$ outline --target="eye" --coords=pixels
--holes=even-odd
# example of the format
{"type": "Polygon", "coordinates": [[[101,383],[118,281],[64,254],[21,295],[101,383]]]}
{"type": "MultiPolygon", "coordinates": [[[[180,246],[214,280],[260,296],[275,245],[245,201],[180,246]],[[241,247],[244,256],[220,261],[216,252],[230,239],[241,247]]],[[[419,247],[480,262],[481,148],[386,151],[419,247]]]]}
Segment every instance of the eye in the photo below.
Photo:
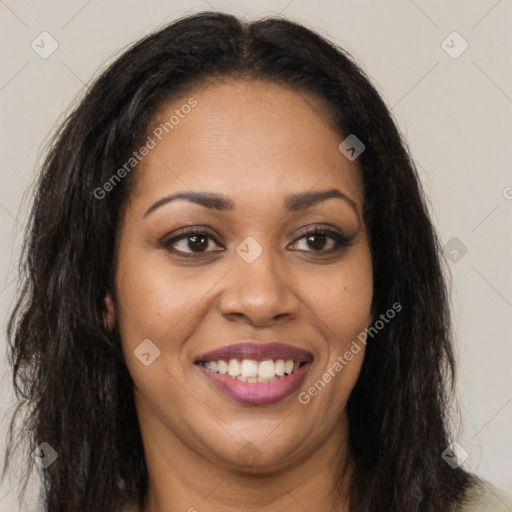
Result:
{"type": "Polygon", "coordinates": [[[164,241],[162,242],[162,246],[167,249],[180,254],[181,255],[194,256],[194,254],[198,254],[212,252],[219,252],[219,250],[213,251],[207,250],[211,245],[211,240],[216,245],[213,235],[198,229],[190,229],[186,230],[182,230],[180,235],[164,241]]]}
{"type": "Polygon", "coordinates": [[[343,247],[347,247],[352,245],[352,240],[355,236],[347,237],[340,231],[327,228],[321,228],[315,227],[307,230],[302,235],[292,246],[297,250],[302,250],[308,252],[315,252],[328,253],[339,249],[343,247]],[[305,245],[313,248],[312,250],[305,248],[297,248],[299,240],[305,240],[305,245]],[[326,245],[331,247],[325,250],[326,245]]]}
{"type": "MultiPolygon", "coordinates": [[[[313,227],[305,231],[294,243],[291,247],[295,250],[310,252],[329,253],[337,250],[341,248],[351,246],[353,237],[347,237],[340,231],[328,228],[323,228],[313,227]],[[305,240],[305,245],[313,248],[311,249],[298,247],[301,240],[305,240]],[[327,250],[325,246],[330,246],[327,250]]],[[[208,250],[212,244],[218,245],[213,235],[201,229],[194,228],[182,230],[179,235],[163,241],[160,243],[164,248],[180,255],[191,257],[212,252],[219,252],[225,249],[208,250]]]]}

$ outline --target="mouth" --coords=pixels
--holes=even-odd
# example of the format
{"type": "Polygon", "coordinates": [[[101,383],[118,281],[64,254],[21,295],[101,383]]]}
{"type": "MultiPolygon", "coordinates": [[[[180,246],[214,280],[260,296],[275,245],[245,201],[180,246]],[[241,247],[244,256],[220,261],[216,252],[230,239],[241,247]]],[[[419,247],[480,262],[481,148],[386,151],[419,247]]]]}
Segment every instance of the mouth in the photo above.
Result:
{"type": "Polygon", "coordinates": [[[221,392],[237,402],[247,405],[268,405],[277,403],[288,397],[299,387],[313,360],[312,354],[296,347],[280,343],[262,343],[247,342],[215,350],[201,356],[195,361],[196,366],[209,381],[221,392]]]}

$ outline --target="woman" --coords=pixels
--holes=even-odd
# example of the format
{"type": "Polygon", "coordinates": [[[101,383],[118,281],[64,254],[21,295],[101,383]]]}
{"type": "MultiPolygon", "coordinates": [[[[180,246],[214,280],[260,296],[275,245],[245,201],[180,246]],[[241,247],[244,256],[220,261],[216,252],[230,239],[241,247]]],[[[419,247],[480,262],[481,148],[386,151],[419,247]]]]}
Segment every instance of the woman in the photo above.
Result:
{"type": "Polygon", "coordinates": [[[415,168],[385,105],[362,72],[346,54],[307,29],[280,18],[245,23],[227,14],[203,13],[179,20],[134,45],[102,74],[63,125],[48,156],[39,181],[24,254],[25,284],[9,327],[14,380],[22,409],[33,410],[25,425],[31,437],[32,459],[42,467],[45,511],[168,511],[269,510],[403,511],[502,510],[508,498],[460,467],[447,426],[447,392],[454,370],[447,297],[438,240],[430,221],[415,168]]]}

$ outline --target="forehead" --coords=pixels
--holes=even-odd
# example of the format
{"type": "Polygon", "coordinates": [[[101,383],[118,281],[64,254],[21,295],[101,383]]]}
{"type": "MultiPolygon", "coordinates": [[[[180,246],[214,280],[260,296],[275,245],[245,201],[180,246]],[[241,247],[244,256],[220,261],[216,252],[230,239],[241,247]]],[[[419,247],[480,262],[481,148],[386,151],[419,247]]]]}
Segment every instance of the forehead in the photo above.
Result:
{"type": "Polygon", "coordinates": [[[363,197],[362,174],[357,161],[350,161],[337,149],[344,136],[334,124],[330,106],[323,100],[310,93],[272,82],[245,81],[223,81],[191,89],[173,101],[163,104],[148,127],[148,135],[155,144],[137,167],[132,200],[156,201],[159,195],[177,190],[200,189],[236,196],[239,200],[268,198],[313,189],[341,188],[362,206],[363,197]]]}

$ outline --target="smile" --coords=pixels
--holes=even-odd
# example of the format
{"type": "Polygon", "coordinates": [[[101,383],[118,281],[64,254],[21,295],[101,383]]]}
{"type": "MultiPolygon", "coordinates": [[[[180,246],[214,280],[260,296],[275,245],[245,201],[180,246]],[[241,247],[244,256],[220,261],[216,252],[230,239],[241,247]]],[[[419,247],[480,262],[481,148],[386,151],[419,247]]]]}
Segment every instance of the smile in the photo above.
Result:
{"type": "Polygon", "coordinates": [[[271,343],[265,344],[248,342],[216,350],[202,356],[196,361],[196,365],[203,375],[212,383],[215,388],[237,402],[246,405],[271,405],[282,401],[296,391],[311,366],[312,358],[310,353],[294,347],[278,343],[271,343]]]}

